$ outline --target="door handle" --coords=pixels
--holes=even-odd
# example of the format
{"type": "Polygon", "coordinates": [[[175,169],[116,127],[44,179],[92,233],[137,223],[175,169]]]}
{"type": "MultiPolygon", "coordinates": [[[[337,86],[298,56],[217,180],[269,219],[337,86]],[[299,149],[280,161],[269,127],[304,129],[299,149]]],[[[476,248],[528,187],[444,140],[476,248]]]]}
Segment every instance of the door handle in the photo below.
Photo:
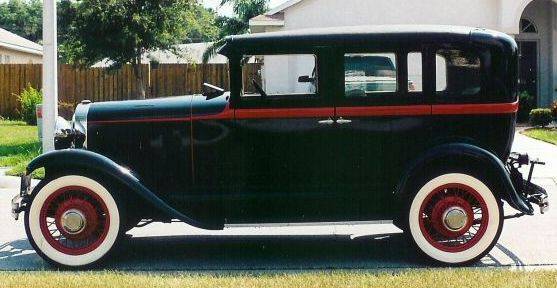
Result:
{"type": "Polygon", "coordinates": [[[336,123],[341,125],[346,124],[352,123],[352,120],[342,118],[341,116],[336,122],[336,123]]]}
{"type": "Polygon", "coordinates": [[[330,119],[318,121],[319,124],[324,125],[333,125],[335,122],[332,118],[328,118],[330,119]]]}

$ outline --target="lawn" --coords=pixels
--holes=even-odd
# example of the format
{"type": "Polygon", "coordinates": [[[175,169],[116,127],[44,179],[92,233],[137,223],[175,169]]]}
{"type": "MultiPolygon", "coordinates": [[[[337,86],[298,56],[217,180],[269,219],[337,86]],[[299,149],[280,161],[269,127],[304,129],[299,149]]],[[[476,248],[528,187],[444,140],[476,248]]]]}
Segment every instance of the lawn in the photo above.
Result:
{"type": "MultiPolygon", "coordinates": [[[[17,121],[0,121],[0,167],[14,167],[6,173],[9,175],[20,175],[24,173],[26,165],[34,158],[40,154],[41,148],[37,133],[37,127],[27,125],[23,122],[17,121]]],[[[34,176],[41,178],[44,174],[44,172],[40,171],[34,176]]]]}
{"type": "Polygon", "coordinates": [[[556,145],[557,145],[557,128],[537,128],[533,129],[529,129],[524,131],[523,134],[524,134],[532,138],[536,139],[556,145]]]}
{"type": "Polygon", "coordinates": [[[159,287],[163,288],[182,287],[244,287],[248,288],[263,287],[311,288],[324,287],[373,287],[398,288],[407,287],[420,288],[443,287],[459,287],[463,288],[492,287],[518,288],[529,287],[557,287],[557,271],[530,271],[532,272],[486,269],[434,269],[430,270],[411,270],[402,272],[384,273],[379,274],[366,272],[316,272],[306,273],[235,275],[218,274],[214,275],[178,274],[168,274],[97,272],[10,272],[0,273],[0,287],[26,288],[31,287],[53,288],[58,287],[77,288],[100,287],[159,287]]]}

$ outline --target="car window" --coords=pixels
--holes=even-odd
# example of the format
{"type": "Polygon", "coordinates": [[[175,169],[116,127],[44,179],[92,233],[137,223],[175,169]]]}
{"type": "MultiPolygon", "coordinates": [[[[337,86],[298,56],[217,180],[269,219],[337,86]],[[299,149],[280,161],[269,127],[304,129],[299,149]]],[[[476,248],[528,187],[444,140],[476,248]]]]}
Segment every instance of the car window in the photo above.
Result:
{"type": "Polygon", "coordinates": [[[397,72],[396,57],[394,53],[381,54],[377,53],[371,54],[345,54],[344,58],[345,78],[345,94],[347,98],[369,97],[376,93],[397,92],[397,72]]]}
{"type": "Polygon", "coordinates": [[[479,56],[472,52],[457,50],[438,50],[436,57],[436,90],[439,97],[447,99],[465,100],[468,98],[479,95],[481,91],[481,62],[479,56]]]}
{"type": "Polygon", "coordinates": [[[243,57],[242,64],[243,90],[242,98],[268,96],[303,95],[315,95],[317,92],[317,84],[318,77],[317,73],[316,56],[309,54],[295,54],[291,55],[248,55],[243,57]]]}
{"type": "Polygon", "coordinates": [[[414,53],[409,53],[407,58],[408,64],[408,92],[423,92],[423,74],[422,53],[416,52],[412,52],[414,53]]]}

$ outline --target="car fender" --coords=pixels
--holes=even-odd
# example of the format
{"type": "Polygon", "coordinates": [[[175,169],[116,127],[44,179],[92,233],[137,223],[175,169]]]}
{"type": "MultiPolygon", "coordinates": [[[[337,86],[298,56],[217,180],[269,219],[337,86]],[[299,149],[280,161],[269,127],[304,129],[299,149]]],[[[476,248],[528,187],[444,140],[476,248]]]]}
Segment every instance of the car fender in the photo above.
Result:
{"type": "Polygon", "coordinates": [[[186,215],[172,207],[160,198],[143,184],[138,177],[135,176],[133,172],[119,165],[110,159],[100,154],[85,150],[77,149],[67,149],[65,150],[59,150],[43,154],[31,161],[26,170],[26,174],[29,175],[34,171],[40,168],[50,169],[57,169],[53,167],[62,167],[66,169],[78,168],[98,171],[109,177],[113,180],[127,188],[134,193],[172,219],[177,219],[195,227],[212,230],[218,230],[223,228],[222,226],[214,227],[198,221],[186,215]]]}
{"type": "Polygon", "coordinates": [[[407,166],[395,190],[395,197],[400,200],[405,194],[406,187],[412,175],[435,160],[450,157],[465,157],[469,159],[474,160],[486,165],[485,167],[495,172],[498,178],[497,180],[501,188],[500,194],[498,196],[507,202],[513,208],[521,212],[529,215],[533,215],[534,211],[533,207],[527,200],[520,196],[513,184],[509,173],[506,168],[504,163],[496,156],[492,153],[480,147],[474,145],[463,143],[451,143],[437,146],[427,151],[418,157],[407,166]]]}

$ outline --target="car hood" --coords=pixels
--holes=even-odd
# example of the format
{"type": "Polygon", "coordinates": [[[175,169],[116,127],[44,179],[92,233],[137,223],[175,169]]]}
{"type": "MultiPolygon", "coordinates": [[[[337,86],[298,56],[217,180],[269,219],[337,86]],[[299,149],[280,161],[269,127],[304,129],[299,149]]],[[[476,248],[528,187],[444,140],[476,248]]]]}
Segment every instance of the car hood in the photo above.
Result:
{"type": "Polygon", "coordinates": [[[223,95],[212,99],[208,99],[204,96],[200,95],[193,95],[141,100],[106,102],[101,102],[89,104],[89,108],[86,120],[90,123],[108,121],[134,121],[146,120],[144,121],[163,119],[175,119],[188,118],[192,116],[200,116],[213,115],[221,113],[228,108],[230,94],[226,93],[223,95]]]}

